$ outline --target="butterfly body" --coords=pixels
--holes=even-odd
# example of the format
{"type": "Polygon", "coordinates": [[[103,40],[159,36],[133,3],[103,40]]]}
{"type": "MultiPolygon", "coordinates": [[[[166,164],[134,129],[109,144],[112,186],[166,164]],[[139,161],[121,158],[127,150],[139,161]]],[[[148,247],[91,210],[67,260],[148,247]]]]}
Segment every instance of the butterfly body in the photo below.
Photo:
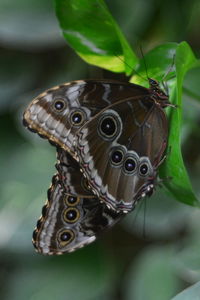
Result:
{"type": "Polygon", "coordinates": [[[133,210],[137,202],[146,195],[152,194],[157,176],[157,169],[162,159],[167,144],[168,132],[168,122],[163,108],[170,105],[167,95],[160,89],[158,83],[152,79],[148,79],[151,87],[147,88],[137,85],[109,80],[98,80],[76,81],[58,86],[46,91],[31,102],[24,114],[24,124],[31,130],[36,132],[57,146],[58,158],[57,173],[48,194],[48,201],[46,206],[48,213],[42,217],[34,233],[34,244],[39,251],[46,254],[70,252],[94,240],[99,232],[115,224],[126,213],[133,210]],[[66,201],[66,197],[74,197],[79,199],[75,208],[66,201]],[[70,222],[65,214],[77,216],[74,222],[70,222]],[[61,234],[65,240],[61,241],[61,234]]]}

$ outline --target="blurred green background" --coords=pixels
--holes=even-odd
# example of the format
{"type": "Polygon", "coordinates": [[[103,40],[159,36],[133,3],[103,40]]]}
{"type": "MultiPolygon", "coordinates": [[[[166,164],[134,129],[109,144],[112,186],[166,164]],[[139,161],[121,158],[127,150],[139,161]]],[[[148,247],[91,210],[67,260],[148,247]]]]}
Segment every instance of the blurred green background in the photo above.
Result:
{"type": "MultiPolygon", "coordinates": [[[[158,188],[154,196],[139,204],[137,209],[122,222],[106,233],[95,243],[74,253],[58,257],[44,257],[35,253],[31,240],[32,232],[46,198],[46,191],[50,184],[52,176],[55,172],[55,149],[47,142],[22,127],[22,114],[28,103],[41,92],[52,86],[75,79],[98,78],[108,78],[123,79],[124,75],[114,74],[86,64],[68,47],[61,34],[55,15],[53,2],[46,0],[24,1],[26,0],[0,0],[0,116],[1,148],[0,163],[1,167],[0,178],[0,299],[13,300],[33,299],[108,300],[168,300],[184,289],[200,280],[200,210],[177,202],[162,189],[158,188]]],[[[169,41],[178,42],[185,40],[190,44],[197,57],[200,57],[200,41],[199,37],[200,19],[200,0],[171,0],[167,1],[157,0],[110,0],[106,3],[132,46],[137,50],[141,44],[145,52],[155,46],[169,41]]],[[[184,159],[197,195],[200,195],[199,181],[200,177],[200,114],[199,69],[195,69],[187,75],[184,86],[184,118],[182,135],[184,159]],[[187,87],[193,85],[194,94],[188,93],[187,87]]]]}

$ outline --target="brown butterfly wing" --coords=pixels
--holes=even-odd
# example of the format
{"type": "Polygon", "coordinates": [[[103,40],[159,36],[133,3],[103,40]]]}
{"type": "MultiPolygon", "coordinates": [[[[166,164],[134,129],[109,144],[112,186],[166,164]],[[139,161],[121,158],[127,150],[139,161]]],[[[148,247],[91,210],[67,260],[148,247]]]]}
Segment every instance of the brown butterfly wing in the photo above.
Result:
{"type": "Polygon", "coordinates": [[[138,97],[131,100],[119,102],[102,111],[82,127],[78,133],[77,145],[76,146],[80,165],[88,180],[89,184],[98,197],[99,197],[109,206],[116,210],[127,211],[132,210],[138,199],[148,193],[153,188],[152,184],[156,176],[156,169],[163,155],[167,141],[167,120],[164,111],[155,103],[146,99],[138,97]]]}
{"type": "Polygon", "coordinates": [[[80,171],[80,167],[77,161],[74,160],[71,155],[70,155],[65,151],[57,146],[57,153],[58,163],[56,164],[56,168],[58,172],[58,177],[65,191],[70,194],[75,195],[83,195],[84,197],[89,196],[89,197],[94,196],[94,195],[91,190],[86,179],[80,171]]]}
{"type": "Polygon", "coordinates": [[[57,163],[58,174],[53,177],[52,185],[48,191],[48,200],[42,211],[42,216],[39,220],[33,234],[33,243],[37,251],[43,254],[62,254],[66,252],[71,252],[87,245],[95,240],[99,233],[113,225],[122,218],[123,214],[118,213],[108,209],[105,204],[100,203],[99,199],[95,196],[87,189],[87,185],[83,185],[83,176],[76,161],[68,154],[64,150],[58,149],[58,165],[57,163]]]}
{"type": "Polygon", "coordinates": [[[144,87],[128,83],[124,83],[108,80],[91,80],[83,81],[81,80],[68,83],[52,88],[41,94],[32,101],[24,113],[24,124],[31,130],[36,132],[41,136],[68,151],[74,156],[75,151],[73,143],[76,133],[81,126],[106,107],[123,99],[140,95],[149,95],[150,91],[144,87]]]}

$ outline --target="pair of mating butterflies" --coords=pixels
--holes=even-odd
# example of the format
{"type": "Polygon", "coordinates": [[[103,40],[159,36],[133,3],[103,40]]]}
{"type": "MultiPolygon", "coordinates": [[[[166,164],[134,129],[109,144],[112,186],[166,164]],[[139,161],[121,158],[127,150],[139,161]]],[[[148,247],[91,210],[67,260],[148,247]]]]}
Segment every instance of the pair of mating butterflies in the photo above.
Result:
{"type": "Polygon", "coordinates": [[[52,179],[52,184],[48,191],[48,199],[42,210],[42,214],[33,233],[33,243],[37,251],[44,254],[60,254],[73,251],[94,241],[100,232],[115,224],[128,212],[132,211],[139,199],[152,194],[157,176],[157,170],[162,160],[167,143],[168,133],[167,119],[163,108],[170,105],[168,97],[160,88],[156,81],[149,79],[150,88],[146,88],[138,85],[108,80],[97,80],[75,81],[52,88],[41,94],[31,102],[24,114],[24,124],[28,129],[37,133],[57,147],[57,173],[52,179]]]}

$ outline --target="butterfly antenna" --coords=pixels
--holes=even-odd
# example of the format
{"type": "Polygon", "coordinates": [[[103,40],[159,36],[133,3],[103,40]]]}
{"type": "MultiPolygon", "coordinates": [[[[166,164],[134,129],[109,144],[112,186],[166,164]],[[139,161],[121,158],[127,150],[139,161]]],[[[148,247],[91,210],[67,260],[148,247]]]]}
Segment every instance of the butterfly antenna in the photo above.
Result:
{"type": "MultiPolygon", "coordinates": [[[[134,72],[135,73],[141,78],[144,80],[145,80],[147,79],[142,76],[132,67],[123,59],[117,54],[115,53],[113,54],[121,61],[131,70],[131,74],[134,72]]],[[[101,8],[105,9],[106,4],[101,2],[101,0],[96,0],[98,4],[101,8]]],[[[146,72],[147,74],[147,69],[146,72]]],[[[148,79],[148,76],[147,77],[148,79]]]]}
{"type": "Polygon", "coordinates": [[[174,65],[175,65],[175,53],[172,58],[172,62],[169,67],[167,71],[162,79],[162,82],[161,80],[164,90],[165,90],[167,95],[169,95],[169,89],[167,83],[165,83],[165,80],[168,75],[172,70],[174,65]]]}
{"type": "Polygon", "coordinates": [[[132,223],[133,226],[135,224],[138,216],[141,210],[143,203],[143,201],[140,202],[140,200],[138,206],[137,204],[137,209],[136,209],[135,213],[132,223]]]}
{"type": "Polygon", "coordinates": [[[118,55],[115,53],[113,54],[121,61],[129,68],[130,68],[131,72],[134,71],[137,73],[127,62],[118,55]]]}
{"type": "Polygon", "coordinates": [[[172,58],[172,62],[169,67],[167,71],[162,80],[163,81],[165,81],[165,79],[172,70],[174,65],[175,65],[175,53],[172,58]]]}
{"type": "Polygon", "coordinates": [[[132,73],[134,72],[135,73],[144,80],[145,80],[147,79],[142,76],[132,67],[123,59],[118,55],[115,53],[113,54],[128,67],[131,69],[132,73]]]}

